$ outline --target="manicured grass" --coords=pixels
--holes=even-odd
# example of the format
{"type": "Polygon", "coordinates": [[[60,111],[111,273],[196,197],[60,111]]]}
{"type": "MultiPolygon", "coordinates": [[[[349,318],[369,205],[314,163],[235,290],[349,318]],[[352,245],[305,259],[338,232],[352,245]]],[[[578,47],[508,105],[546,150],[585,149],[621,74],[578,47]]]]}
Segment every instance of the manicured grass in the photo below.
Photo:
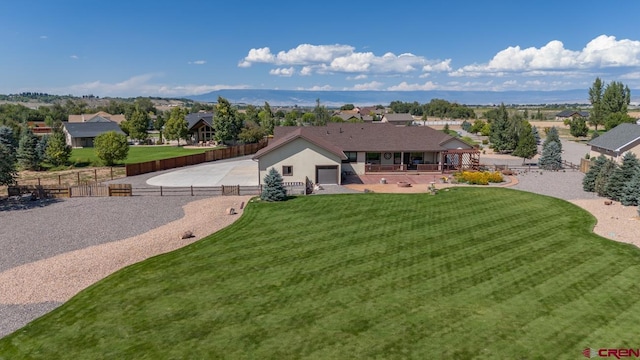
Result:
{"type": "Polygon", "coordinates": [[[640,347],[640,252],[636,247],[607,240],[590,232],[596,220],[582,209],[561,200],[507,189],[455,188],[434,196],[418,194],[363,194],[299,197],[283,203],[250,202],[242,218],[231,226],[186,248],[128,267],[82,292],[64,305],[0,341],[0,358],[84,359],[93,358],[227,358],[231,359],[346,358],[409,358],[424,359],[489,358],[493,359],[538,358],[580,358],[584,347],[640,347]]]}
{"type": "MultiPolygon", "coordinates": [[[[136,163],[169,158],[200,153],[210,149],[186,149],[181,147],[171,146],[138,146],[130,146],[128,157],[124,162],[125,164],[136,163]]],[[[70,161],[75,164],[89,164],[95,166],[100,166],[100,161],[96,156],[94,148],[78,148],[72,150],[70,161]]]]}

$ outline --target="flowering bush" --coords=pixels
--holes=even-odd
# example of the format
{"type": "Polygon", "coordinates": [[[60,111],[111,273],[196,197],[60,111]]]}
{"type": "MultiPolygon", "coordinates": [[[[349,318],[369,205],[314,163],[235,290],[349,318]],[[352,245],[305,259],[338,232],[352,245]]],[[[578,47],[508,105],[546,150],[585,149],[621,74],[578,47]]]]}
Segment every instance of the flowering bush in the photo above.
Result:
{"type": "Polygon", "coordinates": [[[455,177],[458,182],[462,182],[470,184],[482,185],[486,185],[491,182],[492,183],[498,183],[503,181],[503,175],[499,172],[481,171],[463,171],[455,174],[455,177]]]}

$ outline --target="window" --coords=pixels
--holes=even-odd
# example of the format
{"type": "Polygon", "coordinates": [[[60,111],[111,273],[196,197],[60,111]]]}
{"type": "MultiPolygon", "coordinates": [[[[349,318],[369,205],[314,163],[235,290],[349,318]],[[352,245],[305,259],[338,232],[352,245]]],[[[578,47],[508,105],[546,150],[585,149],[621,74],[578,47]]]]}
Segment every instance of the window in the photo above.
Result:
{"type": "Polygon", "coordinates": [[[347,157],[347,159],[342,161],[344,163],[357,163],[357,152],[347,151],[344,152],[344,153],[347,157]]]}
{"type": "Polygon", "coordinates": [[[293,166],[283,166],[282,168],[282,172],[283,176],[292,176],[293,174],[293,166]]]}
{"type": "Polygon", "coordinates": [[[367,153],[366,156],[366,162],[372,164],[378,164],[380,163],[381,153],[367,153]]]}

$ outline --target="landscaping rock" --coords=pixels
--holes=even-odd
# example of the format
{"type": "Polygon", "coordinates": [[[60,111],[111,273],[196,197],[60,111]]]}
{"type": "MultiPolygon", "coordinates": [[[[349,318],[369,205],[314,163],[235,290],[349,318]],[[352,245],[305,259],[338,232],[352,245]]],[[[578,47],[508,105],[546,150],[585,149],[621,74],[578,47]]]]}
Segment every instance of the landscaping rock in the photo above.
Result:
{"type": "Polygon", "coordinates": [[[184,232],[183,232],[180,238],[181,239],[186,239],[194,237],[193,233],[191,232],[193,231],[186,231],[184,232]]]}
{"type": "Polygon", "coordinates": [[[226,214],[229,215],[233,215],[237,214],[236,210],[234,209],[236,208],[227,208],[226,210],[226,214]]]}

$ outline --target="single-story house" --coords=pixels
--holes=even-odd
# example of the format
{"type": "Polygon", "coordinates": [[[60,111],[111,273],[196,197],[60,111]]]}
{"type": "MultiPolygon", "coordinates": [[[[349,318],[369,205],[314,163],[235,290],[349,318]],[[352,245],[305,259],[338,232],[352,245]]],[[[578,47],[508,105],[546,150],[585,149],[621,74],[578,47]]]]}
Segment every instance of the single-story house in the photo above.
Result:
{"type": "Polygon", "coordinates": [[[206,143],[214,140],[213,118],[214,114],[210,112],[200,112],[196,113],[187,114],[185,118],[188,124],[188,132],[191,136],[194,143],[198,144],[202,143],[206,143]]]}
{"type": "Polygon", "coordinates": [[[67,144],[75,148],[89,147],[93,147],[93,142],[97,136],[107,132],[114,131],[120,134],[126,135],[121,129],[117,123],[112,121],[94,121],[96,122],[64,123],[63,127],[63,131],[65,135],[67,144]]]}
{"type": "Polygon", "coordinates": [[[555,115],[555,119],[563,121],[567,119],[571,119],[575,117],[579,117],[588,118],[589,116],[589,112],[585,111],[571,110],[565,110],[555,115]]]}
{"type": "Polygon", "coordinates": [[[386,122],[391,123],[398,126],[403,125],[411,125],[415,119],[414,119],[412,115],[408,113],[390,113],[388,114],[384,114],[381,119],[381,122],[386,122]]]}
{"type": "Polygon", "coordinates": [[[640,124],[622,123],[603,134],[591,140],[587,144],[591,147],[589,156],[594,157],[604,155],[620,163],[626,152],[630,152],[635,153],[640,159],[640,124]]]}
{"type": "Polygon", "coordinates": [[[107,119],[114,122],[118,124],[126,120],[124,114],[113,115],[103,111],[101,111],[94,114],[90,114],[68,115],[68,123],[77,123],[88,122],[96,117],[100,117],[104,119],[107,119]]]}
{"type": "Polygon", "coordinates": [[[375,172],[404,172],[408,171],[441,172],[469,168],[478,168],[480,152],[470,145],[441,131],[425,126],[407,127],[384,123],[379,124],[365,123],[331,123],[324,126],[278,127],[274,128],[274,137],[268,146],[257,152],[252,159],[259,161],[259,177],[261,181],[270,169],[274,168],[282,175],[285,182],[305,182],[307,178],[314,183],[327,184],[340,184],[344,174],[363,174],[375,172]]]}

